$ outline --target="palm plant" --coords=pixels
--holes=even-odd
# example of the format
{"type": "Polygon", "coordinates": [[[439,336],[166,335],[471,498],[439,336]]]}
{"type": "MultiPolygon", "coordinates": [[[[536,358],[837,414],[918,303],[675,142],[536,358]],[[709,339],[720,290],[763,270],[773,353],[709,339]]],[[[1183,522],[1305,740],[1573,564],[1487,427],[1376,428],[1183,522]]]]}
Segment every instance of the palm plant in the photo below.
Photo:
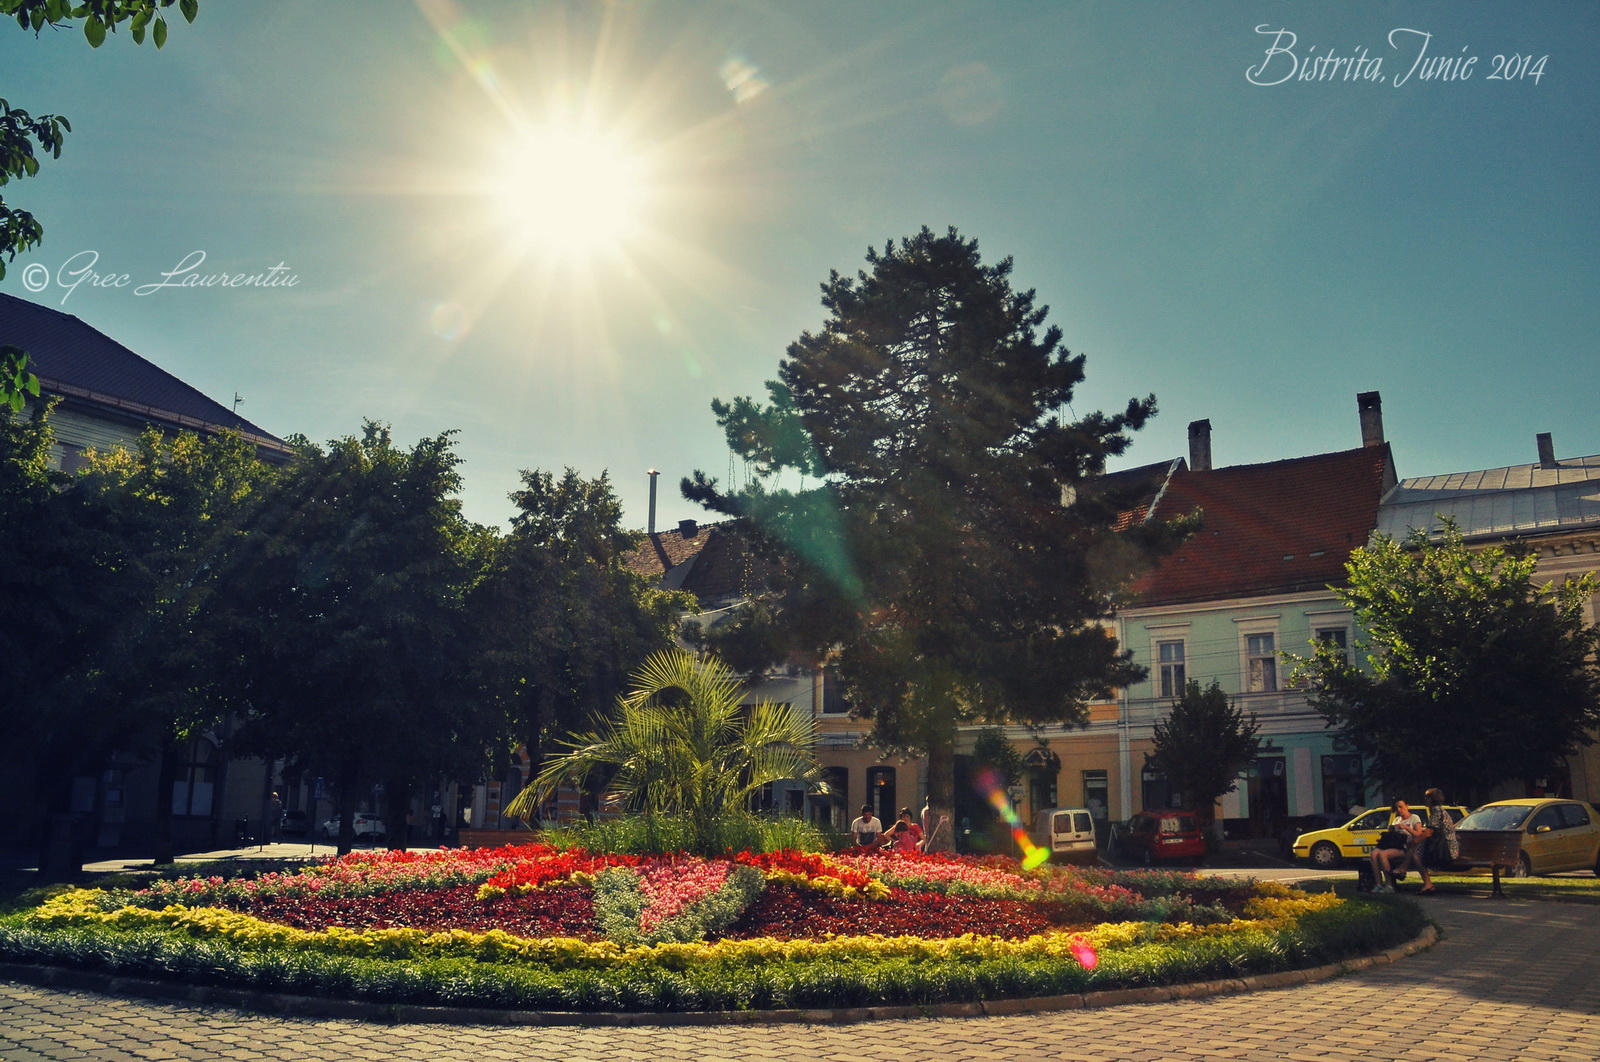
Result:
{"type": "Polygon", "coordinates": [[[695,850],[710,854],[718,849],[719,828],[729,816],[743,816],[748,798],[768,783],[791,778],[822,790],[821,769],[815,757],[816,733],[810,716],[789,705],[762,700],[752,705],[742,704],[746,691],[725,664],[676,649],[650,655],[634,676],[631,691],[618,699],[616,715],[591,731],[562,743],[568,751],[551,759],[534,780],[506,808],[507,813],[527,821],[558,786],[606,768],[616,771],[608,787],[647,815],[674,815],[688,821],[695,850]]]}

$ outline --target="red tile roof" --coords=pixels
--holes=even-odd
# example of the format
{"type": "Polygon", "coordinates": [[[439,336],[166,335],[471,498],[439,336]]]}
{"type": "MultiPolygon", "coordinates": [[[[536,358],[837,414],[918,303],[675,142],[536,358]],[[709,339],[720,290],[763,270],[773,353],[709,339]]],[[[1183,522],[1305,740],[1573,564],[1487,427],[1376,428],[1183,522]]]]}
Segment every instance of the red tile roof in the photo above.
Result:
{"type": "Polygon", "coordinates": [[[1134,585],[1137,606],[1164,604],[1316,589],[1344,581],[1344,566],[1352,550],[1365,544],[1376,523],[1379,501],[1395,480],[1389,447],[1383,445],[1262,464],[1237,466],[1197,472],[1183,467],[1171,478],[1155,514],[1167,519],[1201,510],[1204,524],[1193,537],[1134,585]]]}
{"type": "Polygon", "coordinates": [[[743,536],[729,522],[697,526],[690,532],[683,528],[649,535],[625,562],[630,569],[666,588],[690,591],[705,605],[726,598],[749,596],[764,586],[770,573],[769,566],[750,549],[743,536]]]}

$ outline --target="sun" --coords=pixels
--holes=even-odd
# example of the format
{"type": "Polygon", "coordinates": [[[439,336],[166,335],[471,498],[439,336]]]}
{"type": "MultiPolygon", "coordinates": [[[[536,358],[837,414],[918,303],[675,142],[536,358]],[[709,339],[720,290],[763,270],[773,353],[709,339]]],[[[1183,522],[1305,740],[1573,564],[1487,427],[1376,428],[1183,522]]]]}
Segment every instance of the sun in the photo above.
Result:
{"type": "Polygon", "coordinates": [[[612,134],[578,125],[554,124],[521,130],[509,139],[490,184],[494,222],[521,251],[564,260],[585,260],[620,253],[639,231],[648,188],[644,155],[612,134]]]}

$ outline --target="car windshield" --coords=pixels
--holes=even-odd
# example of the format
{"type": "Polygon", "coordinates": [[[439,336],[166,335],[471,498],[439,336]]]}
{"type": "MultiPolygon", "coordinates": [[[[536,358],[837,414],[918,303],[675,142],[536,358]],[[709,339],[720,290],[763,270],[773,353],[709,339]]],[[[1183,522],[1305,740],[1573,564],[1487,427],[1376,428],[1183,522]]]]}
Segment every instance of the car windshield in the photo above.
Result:
{"type": "Polygon", "coordinates": [[[1459,825],[1459,829],[1503,830],[1520,829],[1531,809],[1527,806],[1518,805],[1487,806],[1471,813],[1459,825]]]}
{"type": "Polygon", "coordinates": [[[1175,833],[1194,832],[1197,828],[1196,818],[1191,815],[1170,815],[1161,817],[1159,828],[1160,832],[1167,833],[1175,833]]]}

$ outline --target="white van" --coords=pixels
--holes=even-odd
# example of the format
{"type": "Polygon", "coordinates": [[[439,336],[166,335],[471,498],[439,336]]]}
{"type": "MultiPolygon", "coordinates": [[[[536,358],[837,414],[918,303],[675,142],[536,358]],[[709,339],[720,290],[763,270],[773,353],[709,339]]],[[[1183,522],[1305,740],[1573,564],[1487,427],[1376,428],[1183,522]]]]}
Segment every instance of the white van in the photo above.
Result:
{"type": "Polygon", "coordinates": [[[1090,811],[1084,808],[1048,809],[1037,813],[1034,835],[1035,844],[1050,851],[1052,861],[1057,862],[1091,865],[1097,862],[1098,856],[1094,821],[1090,811]]]}

